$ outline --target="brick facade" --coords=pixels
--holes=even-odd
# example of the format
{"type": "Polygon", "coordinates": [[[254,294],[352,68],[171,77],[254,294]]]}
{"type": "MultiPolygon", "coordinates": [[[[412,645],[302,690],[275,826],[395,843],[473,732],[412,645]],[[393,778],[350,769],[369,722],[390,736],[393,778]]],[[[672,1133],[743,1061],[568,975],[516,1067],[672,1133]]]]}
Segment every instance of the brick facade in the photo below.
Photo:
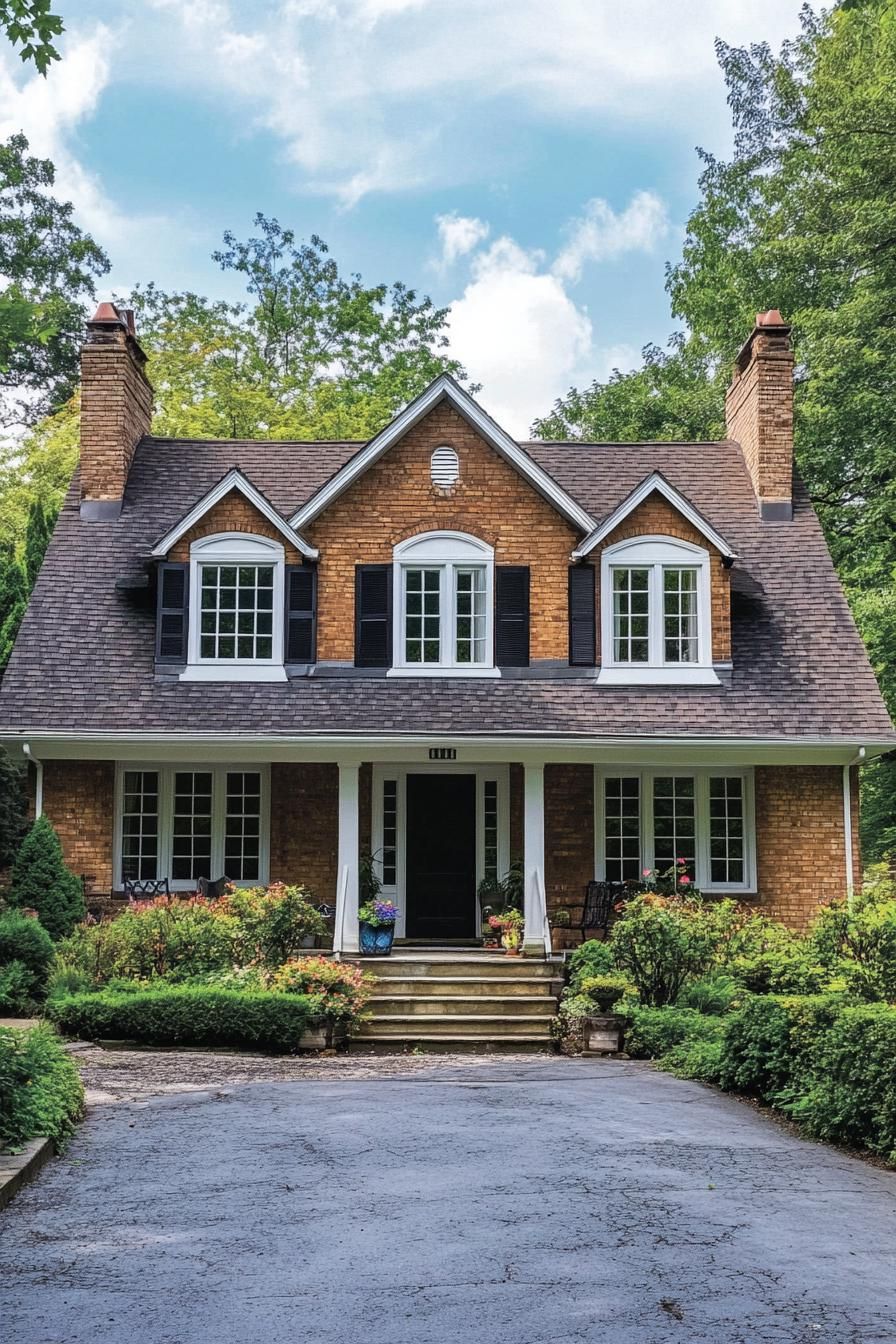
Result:
{"type": "Polygon", "coordinates": [[[793,443],[793,354],[790,348],[789,329],[776,313],[759,314],[756,328],[739,355],[727,393],[725,411],[728,437],[740,444],[760,503],[788,504],[792,497],[793,443]],[[776,317],[778,322],[766,321],[776,317]]]}
{"type": "Polygon", "coordinates": [[[338,839],[338,768],[334,763],[310,764],[278,763],[271,766],[271,805],[270,876],[273,881],[300,882],[310,888],[321,901],[333,901],[336,895],[338,839]]]}
{"type": "Polygon", "coordinates": [[[123,323],[88,323],[88,338],[81,351],[81,401],[80,424],[81,460],[80,472],[82,500],[91,501],[118,501],[122,499],[135,449],[141,437],[149,433],[152,414],[153,390],[144,373],[145,354],[123,323]]]}
{"type": "Polygon", "coordinates": [[[729,570],[724,565],[721,554],[707,542],[706,538],[661,495],[655,492],[634,509],[629,515],[594,551],[594,562],[598,570],[596,581],[598,613],[597,632],[598,662],[600,658],[600,571],[601,555],[606,548],[633,537],[655,535],[672,537],[707,549],[710,556],[710,583],[713,662],[726,662],[731,660],[730,590],[729,570]]]}
{"type": "Polygon", "coordinates": [[[77,874],[87,876],[87,891],[109,892],[112,885],[114,794],[115,767],[113,762],[48,761],[44,766],[44,811],[58,832],[67,866],[77,874]]]}
{"type": "Polygon", "coordinates": [[[286,543],[282,533],[238,490],[234,489],[210,509],[172,548],[168,558],[174,562],[188,562],[190,558],[190,547],[193,542],[218,533],[235,532],[247,533],[275,540],[284,545],[286,564],[299,564],[303,560],[297,549],[286,543]]]}
{"type": "Polygon", "coordinates": [[[466,532],[494,546],[496,563],[530,565],[531,659],[568,659],[568,571],[571,552],[580,535],[451,407],[442,403],[397,443],[305,530],[306,539],[320,550],[318,590],[318,659],[351,662],[354,656],[354,569],[358,563],[391,563],[394,544],[425,531],[449,529],[466,532]],[[449,490],[433,486],[430,474],[431,452],[443,443],[455,448],[460,460],[460,480],[449,490]]]}

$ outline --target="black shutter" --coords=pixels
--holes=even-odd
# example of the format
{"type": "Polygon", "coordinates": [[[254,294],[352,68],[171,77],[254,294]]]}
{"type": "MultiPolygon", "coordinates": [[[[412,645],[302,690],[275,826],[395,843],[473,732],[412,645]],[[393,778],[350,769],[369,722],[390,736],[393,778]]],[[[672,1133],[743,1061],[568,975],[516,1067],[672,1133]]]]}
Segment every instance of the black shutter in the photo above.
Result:
{"type": "Polygon", "coordinates": [[[286,605],[285,618],[286,623],[285,662],[292,664],[310,664],[316,660],[316,614],[317,570],[315,566],[307,565],[298,566],[288,565],[285,572],[286,605]]]}
{"type": "Polygon", "coordinates": [[[569,663],[573,666],[593,666],[595,662],[595,568],[590,563],[569,568],[569,663]]]}
{"type": "Polygon", "coordinates": [[[355,665],[361,667],[390,667],[392,662],[392,564],[356,565],[355,572],[355,665]]]}
{"type": "Polygon", "coordinates": [[[528,566],[495,566],[495,660],[498,667],[523,667],[529,665],[529,601],[530,571],[528,566]]]}
{"type": "Polygon", "coordinates": [[[159,566],[158,583],[156,657],[159,662],[181,663],[186,662],[189,600],[189,569],[187,564],[164,563],[159,566]]]}

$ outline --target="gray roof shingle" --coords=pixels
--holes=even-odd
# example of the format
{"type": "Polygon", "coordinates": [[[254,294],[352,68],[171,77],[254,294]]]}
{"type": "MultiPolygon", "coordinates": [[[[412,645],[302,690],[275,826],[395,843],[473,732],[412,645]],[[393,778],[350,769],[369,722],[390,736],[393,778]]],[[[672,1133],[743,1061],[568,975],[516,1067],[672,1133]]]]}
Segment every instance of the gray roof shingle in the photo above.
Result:
{"type": "Polygon", "coordinates": [[[154,675],[154,613],[140,609],[115,581],[143,574],[151,547],[230,469],[237,466],[286,519],[359,448],[354,443],[176,441],[146,437],[138,447],[119,520],[85,523],[79,518],[77,479],[66,500],[0,691],[0,736],[36,730],[111,732],[147,731],[302,735],[347,733],[453,735],[469,733],[591,737],[845,738],[856,741],[896,741],[894,732],[805,489],[797,482],[792,523],[761,522],[741,451],[734,443],[640,444],[527,443],[522,446],[598,520],[607,517],[652,470],[660,471],[736,549],[732,675],[720,687],[598,687],[589,678],[500,680],[305,678],[277,684],[158,682],[154,675]]]}

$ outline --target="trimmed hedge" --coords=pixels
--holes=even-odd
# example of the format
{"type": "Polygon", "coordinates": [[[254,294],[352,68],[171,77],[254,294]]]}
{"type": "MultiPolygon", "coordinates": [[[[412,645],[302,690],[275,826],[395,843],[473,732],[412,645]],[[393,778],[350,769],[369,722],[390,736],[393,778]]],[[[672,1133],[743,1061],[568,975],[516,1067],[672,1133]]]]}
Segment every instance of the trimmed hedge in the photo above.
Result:
{"type": "Polygon", "coordinates": [[[159,1045],[232,1045],[289,1053],[298,1049],[300,1038],[315,1019],[318,1005],[307,996],[265,992],[241,992],[202,986],[173,986],[162,989],[123,993],[106,991],[62,997],[48,1002],[47,1013],[65,1035],[91,1040],[102,1038],[124,1039],[159,1045]]]}
{"type": "Polygon", "coordinates": [[[748,1094],[772,1103],[801,1090],[811,1070],[821,1035],[830,1028],[843,1008],[841,996],[830,994],[806,996],[763,995],[748,999],[741,1009],[728,1019],[725,1048],[717,1080],[723,1088],[748,1094]]]}
{"type": "Polygon", "coordinates": [[[722,1020],[689,1008],[656,1008],[634,1005],[626,1009],[628,1024],[625,1040],[625,1051],[634,1058],[660,1059],[680,1045],[701,1040],[718,1039],[722,1033],[724,1025],[722,1020]]]}
{"type": "Polygon", "coordinates": [[[60,1143],[68,1136],[83,1113],[84,1091],[76,1066],[51,1027],[43,1023],[29,1030],[0,1028],[0,1144],[14,1147],[36,1137],[49,1137],[60,1143]]]}
{"type": "Polygon", "coordinates": [[[27,1012],[35,1001],[44,998],[49,966],[53,956],[53,942],[48,933],[36,919],[24,916],[19,910],[8,910],[0,914],[0,1012],[13,1014],[27,1012]]]}

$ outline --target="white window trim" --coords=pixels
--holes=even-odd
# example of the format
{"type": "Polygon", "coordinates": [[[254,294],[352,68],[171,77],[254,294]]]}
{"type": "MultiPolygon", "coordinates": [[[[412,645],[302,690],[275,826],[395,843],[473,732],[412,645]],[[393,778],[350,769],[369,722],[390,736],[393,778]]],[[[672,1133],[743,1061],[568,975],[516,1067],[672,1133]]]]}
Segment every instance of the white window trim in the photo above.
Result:
{"type": "Polygon", "coordinates": [[[160,878],[168,877],[171,891],[192,891],[196,889],[195,881],[171,879],[173,830],[174,776],[177,772],[200,772],[212,774],[212,847],[210,880],[216,880],[225,874],[225,860],[226,774],[231,772],[260,774],[259,876],[256,880],[234,881],[237,887],[252,887],[267,884],[269,879],[270,849],[270,765],[252,763],[217,765],[183,762],[173,764],[148,761],[137,762],[119,761],[116,765],[114,805],[113,860],[113,888],[120,891],[123,886],[122,861],[124,778],[126,772],[155,771],[159,776],[159,828],[157,873],[160,878]]]}
{"type": "MultiPolygon", "coordinates": [[[[396,938],[405,937],[407,909],[406,904],[407,775],[412,774],[459,774],[476,776],[476,893],[485,873],[484,792],[486,781],[497,781],[497,816],[498,824],[497,867],[499,879],[506,874],[510,866],[510,778],[508,765],[485,766],[481,765],[420,763],[400,766],[374,763],[372,775],[372,806],[371,847],[377,872],[382,876],[383,820],[383,784],[385,780],[396,780],[396,882],[382,887],[383,897],[394,901],[400,909],[396,924],[396,938]]],[[[481,925],[481,912],[477,895],[477,909],[481,925]]]]}
{"type": "Polygon", "coordinates": [[[227,681],[285,681],[284,652],[285,550],[281,544],[269,538],[233,532],[215,534],[195,541],[190,547],[189,590],[190,595],[187,666],[181,674],[180,680],[227,681]],[[208,659],[200,657],[201,589],[201,569],[204,564],[255,565],[271,565],[274,570],[272,624],[272,659],[208,659]]]}
{"type": "Polygon", "coordinates": [[[393,665],[387,676],[498,677],[501,671],[494,666],[494,549],[486,543],[465,533],[450,531],[440,531],[420,534],[399,543],[393,548],[393,665]],[[405,577],[408,570],[417,568],[440,569],[440,647],[442,658],[438,664],[408,663],[405,656],[405,577]],[[458,664],[455,655],[455,573],[457,568],[478,567],[485,569],[485,642],[486,660],[478,664],[458,664]]]}
{"type": "Polygon", "coordinates": [[[595,879],[606,881],[605,829],[605,794],[604,783],[607,778],[638,778],[640,782],[640,823],[641,869],[652,869],[654,865],[653,814],[653,781],[655,777],[689,777],[695,780],[696,858],[694,884],[702,893],[723,895],[748,895],[757,893],[754,771],[752,767],[739,768],[662,766],[646,768],[604,767],[596,765],[594,790],[595,802],[595,879]],[[710,879],[709,812],[709,780],[713,777],[740,778],[743,783],[744,815],[744,883],[712,883],[710,879]]]}
{"type": "Polygon", "coordinates": [[[608,685],[657,685],[718,684],[718,677],[712,666],[711,594],[711,570],[709,553],[705,549],[684,541],[664,536],[636,536],[622,541],[606,549],[601,556],[601,665],[597,682],[608,685]],[[698,660],[694,663],[666,663],[657,656],[663,649],[663,598],[662,571],[664,567],[695,568],[697,572],[698,660]],[[618,662],[615,658],[613,572],[615,568],[649,568],[649,660],[645,663],[618,662]]]}

